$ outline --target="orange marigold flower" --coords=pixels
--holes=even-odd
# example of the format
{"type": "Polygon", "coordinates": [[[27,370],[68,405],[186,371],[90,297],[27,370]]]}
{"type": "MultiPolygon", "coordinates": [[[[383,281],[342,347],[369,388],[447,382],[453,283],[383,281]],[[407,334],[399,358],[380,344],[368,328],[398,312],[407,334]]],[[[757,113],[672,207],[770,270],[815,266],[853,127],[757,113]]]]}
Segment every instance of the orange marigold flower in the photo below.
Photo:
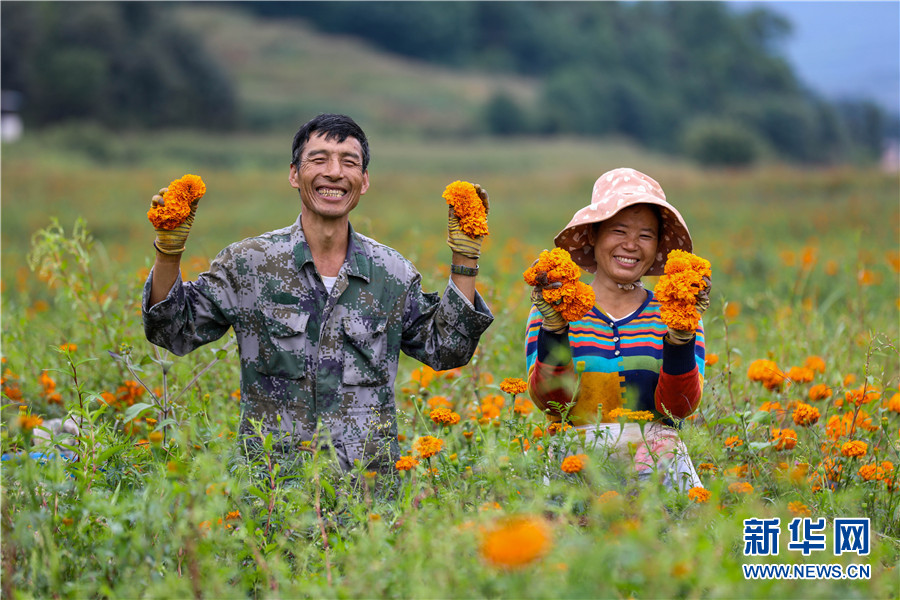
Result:
{"type": "Polygon", "coordinates": [[[772,429],[772,441],[777,443],[775,445],[776,450],[789,450],[795,447],[797,443],[797,435],[795,431],[787,428],[781,429],[772,429]]]}
{"type": "Polygon", "coordinates": [[[646,421],[653,420],[656,416],[650,411],[643,410],[641,411],[631,411],[625,416],[631,421],[646,421]]]}
{"type": "Polygon", "coordinates": [[[785,375],[777,366],[775,362],[767,359],[757,359],[751,363],[748,369],[748,378],[752,381],[756,381],[762,383],[768,390],[777,390],[782,386],[785,375]]]}
{"type": "Polygon", "coordinates": [[[887,410],[893,412],[900,413],[900,392],[893,395],[886,405],[887,410]]]}
{"type": "Polygon", "coordinates": [[[804,363],[804,366],[812,370],[821,374],[825,374],[826,367],[824,359],[816,355],[812,355],[807,357],[804,363]]]}
{"type": "Polygon", "coordinates": [[[77,345],[73,343],[66,343],[59,346],[59,349],[65,352],[73,352],[77,350],[77,345]]]}
{"type": "Polygon", "coordinates": [[[692,487],[688,492],[688,498],[693,501],[697,503],[705,503],[709,500],[711,496],[711,492],[705,488],[699,487],[692,487]]]}
{"type": "Polygon", "coordinates": [[[441,407],[443,408],[436,408],[430,412],[429,416],[434,423],[444,425],[454,425],[460,422],[460,415],[447,408],[441,407]]]}
{"type": "Polygon", "coordinates": [[[527,391],[527,384],[522,378],[505,378],[500,384],[500,389],[504,392],[515,395],[523,393],[527,391]]]}
{"type": "Polygon", "coordinates": [[[795,424],[802,426],[809,426],[814,424],[819,421],[820,415],[819,411],[817,408],[802,402],[798,402],[793,414],[793,420],[795,424]]]}
{"type": "Polygon", "coordinates": [[[709,472],[710,473],[715,473],[717,469],[712,463],[699,463],[696,468],[699,473],[709,472]]]}
{"type": "Polygon", "coordinates": [[[733,449],[743,445],[743,440],[736,436],[729,436],[724,442],[725,447],[733,449]]]}
{"type": "Polygon", "coordinates": [[[858,471],[859,476],[866,481],[890,479],[894,466],[890,461],[883,461],[880,465],[877,463],[873,463],[861,466],[858,471]]]}
{"type": "Polygon", "coordinates": [[[529,516],[515,516],[501,519],[485,532],[480,547],[480,554],[490,565],[505,569],[517,569],[525,566],[544,556],[550,548],[552,543],[551,532],[547,524],[540,518],[529,516]]]}
{"type": "Polygon", "coordinates": [[[442,408],[453,409],[453,403],[444,396],[432,396],[427,401],[429,408],[433,409],[442,408]]]}
{"type": "Polygon", "coordinates": [[[600,495],[597,499],[598,503],[604,504],[612,502],[620,498],[619,492],[612,490],[608,490],[600,495]]]}
{"type": "Polygon", "coordinates": [[[448,205],[452,206],[454,213],[459,220],[460,228],[466,235],[473,238],[485,236],[489,233],[487,222],[487,211],[473,184],[465,181],[455,181],[446,187],[442,195],[448,205]]]}
{"type": "Polygon", "coordinates": [[[700,315],[696,308],[698,294],[706,287],[702,277],[711,277],[710,263],[705,259],[681,250],[672,250],[668,255],[663,274],[654,289],[654,293],[661,306],[661,318],[665,324],[677,330],[694,331],[699,327],[700,315]]]}
{"type": "Polygon", "coordinates": [[[801,502],[797,501],[793,501],[788,504],[788,511],[792,513],[796,517],[807,517],[811,516],[811,511],[806,505],[801,502]]]}
{"type": "Polygon", "coordinates": [[[718,355],[714,353],[708,353],[705,358],[705,362],[706,366],[712,366],[718,363],[719,359],[718,355]]]}
{"type": "Polygon", "coordinates": [[[561,469],[567,473],[576,473],[582,471],[586,464],[588,458],[586,454],[579,454],[566,457],[561,464],[561,469]]]}
{"type": "Polygon", "coordinates": [[[856,406],[860,406],[878,399],[881,395],[880,391],[868,385],[865,384],[854,390],[849,390],[845,392],[845,401],[856,406]]]}
{"type": "Polygon", "coordinates": [[[542,293],[544,299],[555,307],[558,312],[569,322],[579,320],[594,306],[595,300],[594,292],[592,287],[580,281],[581,270],[572,260],[570,254],[565,250],[558,247],[548,251],[541,252],[537,262],[523,273],[523,277],[528,285],[535,286],[541,274],[546,274],[548,283],[561,283],[560,288],[545,288],[542,293]]]}
{"type": "Polygon", "coordinates": [[[811,401],[822,400],[830,398],[832,395],[832,389],[825,384],[816,384],[811,386],[808,392],[808,396],[811,401]]]}
{"type": "Polygon", "coordinates": [[[199,176],[191,174],[186,174],[182,178],[172,181],[163,197],[164,202],[162,206],[158,205],[151,208],[147,214],[149,220],[157,229],[173,230],[183,223],[191,213],[191,206],[205,194],[206,186],[199,176]]]}
{"type": "Polygon", "coordinates": [[[812,381],[814,377],[814,372],[812,369],[805,367],[800,367],[794,366],[789,369],[786,375],[787,379],[794,383],[807,383],[812,381]]]}
{"type": "Polygon", "coordinates": [[[416,467],[419,463],[414,457],[410,456],[402,456],[395,464],[395,468],[399,471],[407,471],[412,469],[416,467]]]}
{"type": "Polygon", "coordinates": [[[730,492],[735,493],[749,493],[753,491],[753,486],[748,482],[742,481],[731,483],[728,488],[730,492]]]}
{"type": "Polygon", "coordinates": [[[845,443],[841,446],[841,455],[848,457],[858,457],[866,455],[868,446],[866,443],[858,440],[853,440],[845,443]]]}
{"type": "Polygon", "coordinates": [[[18,417],[17,422],[19,427],[26,432],[32,431],[35,427],[40,426],[43,422],[43,418],[39,416],[31,414],[21,413],[18,417]]]}
{"type": "Polygon", "coordinates": [[[513,409],[516,414],[523,415],[528,415],[533,411],[535,407],[533,403],[529,400],[525,398],[516,398],[513,409]]]}
{"type": "Polygon", "coordinates": [[[783,412],[784,410],[780,402],[776,401],[767,401],[760,405],[759,411],[766,412],[783,412]]]}
{"type": "Polygon", "coordinates": [[[557,434],[568,430],[572,428],[572,426],[566,423],[554,422],[548,425],[546,430],[548,434],[552,436],[557,434]]]}
{"type": "Polygon", "coordinates": [[[413,443],[413,449],[420,458],[428,458],[438,453],[443,448],[443,440],[432,436],[421,436],[413,443]]]}

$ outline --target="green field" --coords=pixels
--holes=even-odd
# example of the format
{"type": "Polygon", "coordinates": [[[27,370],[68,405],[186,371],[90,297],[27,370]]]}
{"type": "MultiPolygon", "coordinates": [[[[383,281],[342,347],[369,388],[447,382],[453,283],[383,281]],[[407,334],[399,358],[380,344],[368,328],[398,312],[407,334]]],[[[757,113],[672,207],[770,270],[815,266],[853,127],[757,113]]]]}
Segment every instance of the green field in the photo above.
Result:
{"type": "MultiPolygon", "coordinates": [[[[403,454],[420,435],[440,436],[445,446],[432,459],[379,480],[361,468],[354,478],[333,472],[327,456],[244,458],[235,435],[238,419],[238,360],[226,338],[181,359],[154,348],[143,337],[138,298],[152,258],[153,231],[145,216],[156,189],[190,171],[208,184],[185,254],[184,274],[193,279],[227,243],[291,223],[300,203],[286,179],[293,125],[278,135],[181,131],[112,134],[83,125],[32,133],[2,148],[2,448],[7,455],[31,449],[28,414],[48,419],[72,414],[83,426],[73,443],[79,462],[15,460],[2,462],[2,596],[6,598],[296,598],[897,598],[900,587],[900,353],[900,182],[895,174],[847,168],[801,170],[774,164],[742,172],[708,171],[616,141],[455,139],[381,126],[371,128],[371,187],[350,219],[356,229],[399,250],[418,266],[426,289],[442,291],[449,273],[443,188],[457,178],[481,183],[491,194],[490,233],[484,248],[478,286],[496,316],[473,361],[453,376],[427,374],[411,359],[403,359],[396,386],[403,454]],[[641,486],[623,478],[617,463],[598,456],[576,475],[564,475],[551,449],[573,441],[566,432],[550,438],[541,414],[516,412],[515,399],[498,387],[503,378],[524,378],[523,334],[530,296],[521,274],[588,198],[595,177],[617,166],[632,166],[656,178],[690,225],[696,253],[712,262],[712,305],[704,317],[709,357],[702,406],[681,432],[710,496],[704,503],[665,489],[654,480],[641,486]],[[865,579],[747,580],[743,564],[866,566],[865,579]],[[744,557],[744,519],[781,518],[779,555],[744,557]],[[831,524],[838,518],[870,518],[871,552],[835,556],[831,524]],[[788,522],[802,516],[827,519],[826,551],[788,550],[788,522]],[[748,376],[751,364],[770,359],[790,378],[771,390],[748,376]],[[458,425],[438,426],[429,419],[430,405],[442,396],[462,418],[458,425]],[[792,419],[801,402],[819,410],[819,421],[803,427],[792,419]],[[495,529],[516,515],[535,526],[507,532],[495,529]],[[779,448],[773,429],[794,431],[797,445],[779,448]],[[807,380],[800,368],[815,356],[825,365],[807,380]],[[852,440],[866,445],[862,456],[846,456],[841,449],[852,440]],[[80,221],[92,237],[75,238],[80,221]],[[395,485],[393,499],[376,492],[395,485]]],[[[241,78],[255,71],[260,47],[293,56],[309,35],[288,41],[261,27],[233,45],[241,78]]],[[[259,115],[292,113],[291,97],[302,93],[289,86],[250,104],[259,115]]],[[[421,77],[447,78],[447,90],[481,90],[486,80],[456,74],[412,71],[421,77]]],[[[238,35],[227,13],[196,11],[212,36],[238,35]]],[[[301,120],[339,92],[346,81],[296,111],[301,120]]],[[[375,102],[365,119],[381,123],[390,101],[375,102]]],[[[340,48],[349,64],[368,53],[347,43],[340,48]]],[[[411,73],[388,61],[380,72],[408,80],[411,73]]],[[[249,98],[261,85],[279,89],[272,79],[243,84],[249,98]]],[[[421,119],[438,123],[441,109],[421,119]]],[[[359,103],[337,107],[354,115],[359,103]]]]}

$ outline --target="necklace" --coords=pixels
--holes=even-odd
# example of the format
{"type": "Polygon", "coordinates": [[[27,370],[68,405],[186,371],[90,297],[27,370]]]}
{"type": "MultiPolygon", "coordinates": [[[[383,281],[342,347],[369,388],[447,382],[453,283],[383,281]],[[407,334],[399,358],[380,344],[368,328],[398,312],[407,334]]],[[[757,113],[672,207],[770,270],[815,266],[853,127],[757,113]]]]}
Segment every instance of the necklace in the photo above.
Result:
{"type": "Polygon", "coordinates": [[[628,291],[634,290],[636,286],[639,287],[643,287],[643,283],[639,280],[632,283],[625,283],[627,284],[617,283],[618,287],[623,290],[628,291]]]}

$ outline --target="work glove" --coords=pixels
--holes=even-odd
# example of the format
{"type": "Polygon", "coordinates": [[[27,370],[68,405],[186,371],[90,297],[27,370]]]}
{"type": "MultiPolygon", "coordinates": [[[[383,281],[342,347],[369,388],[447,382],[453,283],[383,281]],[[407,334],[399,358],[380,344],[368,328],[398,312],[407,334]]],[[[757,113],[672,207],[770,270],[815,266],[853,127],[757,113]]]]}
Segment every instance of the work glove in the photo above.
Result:
{"type": "MultiPolygon", "coordinates": [[[[703,314],[709,307],[710,303],[709,295],[711,284],[711,279],[705,275],[702,279],[705,285],[697,295],[697,300],[695,306],[701,318],[703,314]]],[[[670,342],[676,345],[682,345],[690,341],[695,335],[695,331],[685,331],[674,329],[669,326],[667,334],[670,342]]]]}
{"type": "MultiPolygon", "coordinates": [[[[185,244],[191,227],[193,223],[199,199],[192,200],[190,207],[190,213],[182,223],[173,229],[169,230],[156,227],[156,238],[154,245],[159,252],[169,255],[177,255],[183,253],[185,249],[185,244]]],[[[151,198],[151,207],[165,206],[164,194],[168,191],[168,188],[161,188],[158,193],[151,198]]]]}
{"type": "MultiPolygon", "coordinates": [[[[532,289],[531,300],[543,317],[542,329],[552,333],[557,333],[565,329],[568,325],[568,323],[559,311],[543,297],[543,290],[546,288],[559,288],[562,284],[558,282],[552,284],[548,281],[546,273],[540,273],[537,277],[537,283],[532,289]]],[[[538,262],[536,260],[532,266],[538,262]]]]}
{"type": "MultiPolygon", "coordinates": [[[[449,207],[448,226],[448,235],[447,242],[451,250],[469,258],[476,259],[480,258],[480,251],[484,236],[480,236],[473,238],[465,234],[460,228],[460,223],[458,218],[455,214],[453,207],[449,207]]],[[[475,190],[482,202],[486,212],[489,212],[489,200],[488,193],[478,184],[474,184],[475,190]]]]}

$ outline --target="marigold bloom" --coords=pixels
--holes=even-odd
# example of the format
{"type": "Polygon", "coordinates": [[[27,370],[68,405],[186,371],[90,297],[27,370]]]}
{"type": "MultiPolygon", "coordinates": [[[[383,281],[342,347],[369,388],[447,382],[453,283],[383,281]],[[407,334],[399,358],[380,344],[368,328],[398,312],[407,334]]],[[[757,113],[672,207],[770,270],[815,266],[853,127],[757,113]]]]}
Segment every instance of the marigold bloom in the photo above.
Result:
{"type": "Polygon", "coordinates": [[[439,452],[443,446],[443,440],[432,436],[421,436],[413,443],[413,449],[420,458],[429,458],[439,452]]]}
{"type": "Polygon", "coordinates": [[[436,408],[430,412],[429,416],[434,423],[442,425],[454,425],[460,422],[460,415],[447,408],[441,407],[443,408],[436,408]]]}
{"type": "Polygon", "coordinates": [[[866,443],[858,440],[853,440],[845,443],[841,446],[841,455],[848,457],[858,457],[866,455],[868,446],[866,443]]]}
{"type": "Polygon", "coordinates": [[[544,300],[553,305],[560,314],[569,322],[579,320],[594,306],[595,300],[594,292],[592,287],[580,281],[581,270],[572,260],[569,252],[559,247],[548,251],[541,252],[537,262],[523,273],[523,277],[528,285],[535,286],[541,274],[546,274],[548,283],[561,283],[560,288],[545,288],[542,293],[544,300]]]}
{"type": "Polygon", "coordinates": [[[824,374],[826,369],[826,365],[824,359],[821,357],[816,355],[812,355],[807,357],[803,365],[815,372],[822,374],[824,374]]]}
{"type": "Polygon", "coordinates": [[[794,448],[797,443],[797,435],[795,431],[787,428],[781,429],[772,429],[772,441],[777,443],[775,445],[776,450],[789,450],[794,448]]]}
{"type": "Polygon", "coordinates": [[[558,433],[565,432],[573,427],[567,423],[553,422],[547,426],[546,431],[550,436],[555,435],[558,433]]]}
{"type": "Polygon", "coordinates": [[[515,516],[501,519],[484,534],[480,548],[481,555],[489,563],[494,566],[505,569],[515,569],[523,567],[542,557],[550,549],[552,542],[551,533],[547,524],[541,518],[528,516],[515,516]]]}
{"type": "Polygon", "coordinates": [[[18,415],[17,422],[19,427],[26,432],[32,431],[35,427],[40,426],[43,422],[43,418],[39,416],[31,414],[22,413],[18,415]]]}
{"type": "Polygon", "coordinates": [[[617,500],[621,497],[618,491],[612,490],[608,490],[600,495],[597,499],[597,503],[606,504],[617,500]]]}
{"type": "Polygon", "coordinates": [[[527,384],[522,378],[505,378],[500,384],[500,389],[504,392],[514,395],[521,394],[527,391],[527,384]]]}
{"type": "Polygon", "coordinates": [[[710,463],[701,463],[696,466],[697,471],[700,473],[708,472],[714,474],[717,470],[714,464],[710,463]]]}
{"type": "Polygon", "coordinates": [[[153,225],[159,229],[173,230],[184,222],[190,214],[192,205],[205,194],[206,186],[200,177],[192,174],[186,174],[182,178],[172,181],[169,185],[166,192],[163,196],[164,204],[151,207],[147,214],[148,218],[153,225]]]}
{"type": "Polygon", "coordinates": [[[877,463],[871,463],[860,467],[858,473],[861,478],[868,481],[890,479],[891,474],[893,473],[894,465],[889,461],[883,461],[880,465],[877,463]]]}
{"type": "Polygon", "coordinates": [[[794,383],[808,383],[812,381],[814,377],[814,372],[812,369],[805,367],[800,367],[794,366],[789,369],[786,375],[787,379],[794,383]]]}
{"type": "Polygon", "coordinates": [[[567,473],[576,473],[582,471],[586,464],[588,457],[584,454],[579,454],[566,457],[561,464],[561,469],[567,473]]]}
{"type": "Polygon", "coordinates": [[[454,181],[445,188],[442,196],[453,209],[454,213],[459,220],[460,228],[466,235],[472,238],[486,236],[489,232],[487,222],[487,211],[473,184],[465,181],[454,181]]]}
{"type": "Polygon", "coordinates": [[[643,410],[641,411],[630,411],[626,416],[628,420],[633,421],[649,421],[654,419],[656,417],[652,411],[643,410]]]}
{"type": "Polygon", "coordinates": [[[811,513],[810,509],[804,504],[798,501],[793,501],[788,504],[788,511],[796,517],[810,517],[811,513]]]}
{"type": "Polygon", "coordinates": [[[748,378],[752,381],[756,381],[762,383],[768,390],[777,390],[782,386],[785,375],[777,366],[773,361],[765,359],[757,359],[751,363],[748,369],[748,378]]]}
{"type": "Polygon", "coordinates": [[[668,255],[663,274],[654,289],[654,293],[661,306],[661,317],[664,323],[674,329],[685,331],[694,331],[699,327],[700,315],[696,308],[698,294],[706,287],[703,277],[711,277],[710,263],[705,259],[682,250],[672,250],[668,255]]]}
{"type": "Polygon", "coordinates": [[[407,471],[412,469],[416,467],[419,463],[414,457],[410,456],[402,456],[395,464],[395,468],[399,471],[407,471]]]}
{"type": "Polygon", "coordinates": [[[856,389],[846,391],[844,400],[848,403],[857,406],[871,402],[880,398],[881,392],[875,388],[865,384],[856,389]]]}
{"type": "Polygon", "coordinates": [[[793,413],[793,419],[794,423],[800,426],[809,426],[814,424],[819,421],[820,415],[819,411],[817,408],[803,402],[799,402],[793,413]]]}
{"type": "Polygon", "coordinates": [[[513,409],[516,414],[523,415],[528,415],[533,411],[535,407],[533,403],[526,398],[516,398],[513,409]]]}
{"type": "Polygon", "coordinates": [[[435,396],[428,398],[427,403],[429,408],[433,409],[442,408],[453,409],[453,403],[444,396],[435,396]]]}
{"type": "Polygon", "coordinates": [[[886,407],[889,411],[893,412],[900,413],[900,392],[894,394],[888,402],[887,401],[886,407]]]}
{"type": "Polygon", "coordinates": [[[753,491],[753,486],[748,482],[742,481],[734,482],[729,485],[728,490],[733,493],[749,493],[753,491]]]}
{"type": "Polygon", "coordinates": [[[808,392],[808,396],[811,401],[822,400],[830,398],[832,395],[832,389],[825,384],[820,384],[822,383],[811,386],[808,392]]]}
{"type": "Polygon", "coordinates": [[[73,343],[66,343],[59,346],[59,349],[65,352],[73,352],[77,350],[77,345],[73,343]]]}
{"type": "Polygon", "coordinates": [[[692,487],[688,492],[688,498],[693,501],[697,503],[705,503],[709,500],[711,496],[711,492],[705,488],[699,487],[692,487]]]}
{"type": "Polygon", "coordinates": [[[719,359],[718,355],[714,353],[708,353],[705,358],[705,362],[706,366],[712,366],[718,363],[719,359]]]}
{"type": "Polygon", "coordinates": [[[736,436],[729,436],[724,442],[725,447],[733,449],[743,445],[743,440],[736,436]]]}

